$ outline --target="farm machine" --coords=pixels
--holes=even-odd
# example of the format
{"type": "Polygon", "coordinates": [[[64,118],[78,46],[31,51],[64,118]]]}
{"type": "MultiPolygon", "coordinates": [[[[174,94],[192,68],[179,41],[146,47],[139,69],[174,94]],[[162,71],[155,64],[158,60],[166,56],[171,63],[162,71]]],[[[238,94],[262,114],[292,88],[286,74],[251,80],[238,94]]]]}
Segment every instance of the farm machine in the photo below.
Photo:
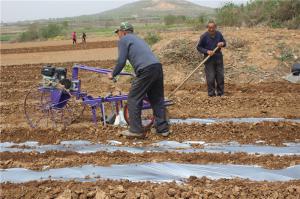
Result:
{"type": "MultiPolygon", "coordinates": [[[[84,111],[87,109],[91,110],[92,121],[96,124],[101,121],[104,126],[111,124],[126,125],[129,121],[129,116],[127,102],[128,95],[124,94],[114,95],[111,93],[106,96],[101,96],[95,97],[90,95],[86,92],[82,91],[81,86],[82,82],[79,76],[79,72],[89,72],[106,75],[112,71],[108,69],[92,67],[78,64],[75,64],[72,69],[72,75],[70,79],[67,78],[67,69],[65,68],[52,66],[51,65],[45,66],[41,69],[42,80],[40,84],[30,90],[25,97],[24,106],[25,116],[28,123],[32,128],[64,128],[76,121],[80,119],[84,111]]],[[[150,128],[154,122],[155,119],[152,112],[150,103],[145,96],[142,106],[142,123],[145,128],[150,128]]],[[[173,105],[171,100],[165,100],[165,106],[173,105]]],[[[119,76],[131,76],[134,74],[123,72],[119,76]]]]}

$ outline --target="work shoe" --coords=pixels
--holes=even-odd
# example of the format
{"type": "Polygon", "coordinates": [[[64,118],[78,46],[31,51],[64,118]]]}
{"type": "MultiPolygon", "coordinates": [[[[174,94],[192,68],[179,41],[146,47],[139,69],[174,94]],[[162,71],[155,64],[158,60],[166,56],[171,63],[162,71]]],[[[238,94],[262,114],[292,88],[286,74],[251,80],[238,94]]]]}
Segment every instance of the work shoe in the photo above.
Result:
{"type": "Polygon", "coordinates": [[[157,132],[156,128],[151,128],[151,133],[153,133],[164,137],[168,137],[169,136],[171,132],[170,131],[162,132],[164,133],[157,132]]]}
{"type": "Polygon", "coordinates": [[[168,132],[160,133],[156,133],[159,135],[163,136],[164,137],[168,137],[170,135],[170,131],[166,131],[168,132]]]}
{"type": "Polygon", "coordinates": [[[146,136],[142,133],[135,133],[128,131],[130,130],[124,130],[126,131],[122,131],[120,134],[127,137],[138,138],[143,138],[146,136]]]}

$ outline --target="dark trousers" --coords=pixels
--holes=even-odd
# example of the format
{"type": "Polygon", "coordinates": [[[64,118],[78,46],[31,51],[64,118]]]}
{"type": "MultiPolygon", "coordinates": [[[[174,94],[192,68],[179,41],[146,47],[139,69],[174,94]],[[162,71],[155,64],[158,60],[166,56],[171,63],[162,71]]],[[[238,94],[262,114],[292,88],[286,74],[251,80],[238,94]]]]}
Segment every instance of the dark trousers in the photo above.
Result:
{"type": "Polygon", "coordinates": [[[166,120],[166,116],[164,102],[164,96],[163,75],[162,64],[154,64],[149,66],[144,69],[137,71],[137,76],[132,83],[132,85],[128,97],[129,121],[130,128],[129,130],[134,133],[143,133],[144,131],[141,120],[141,111],[143,103],[143,99],[147,96],[150,102],[153,112],[155,119],[155,127],[158,133],[163,133],[169,131],[169,126],[166,120]]]}
{"type": "Polygon", "coordinates": [[[205,69],[207,85],[208,93],[209,96],[216,96],[216,95],[220,96],[224,95],[224,73],[223,56],[221,55],[217,55],[217,57],[213,57],[208,60],[205,64],[205,69]]]}

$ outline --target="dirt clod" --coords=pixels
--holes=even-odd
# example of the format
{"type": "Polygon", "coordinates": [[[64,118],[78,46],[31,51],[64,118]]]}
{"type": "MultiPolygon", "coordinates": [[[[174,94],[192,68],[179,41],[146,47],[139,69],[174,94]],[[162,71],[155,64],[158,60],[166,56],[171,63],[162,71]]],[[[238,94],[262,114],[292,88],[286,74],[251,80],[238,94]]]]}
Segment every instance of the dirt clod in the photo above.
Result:
{"type": "Polygon", "coordinates": [[[170,190],[169,188],[167,192],[170,197],[174,197],[177,193],[177,192],[174,188],[170,188],[170,190]]]}
{"type": "Polygon", "coordinates": [[[65,190],[62,194],[57,197],[57,199],[72,199],[72,191],[70,189],[66,189],[68,190],[65,190]]]}
{"type": "Polygon", "coordinates": [[[97,188],[96,192],[90,192],[92,196],[95,195],[95,199],[108,199],[109,197],[105,192],[98,188],[97,188]]]}

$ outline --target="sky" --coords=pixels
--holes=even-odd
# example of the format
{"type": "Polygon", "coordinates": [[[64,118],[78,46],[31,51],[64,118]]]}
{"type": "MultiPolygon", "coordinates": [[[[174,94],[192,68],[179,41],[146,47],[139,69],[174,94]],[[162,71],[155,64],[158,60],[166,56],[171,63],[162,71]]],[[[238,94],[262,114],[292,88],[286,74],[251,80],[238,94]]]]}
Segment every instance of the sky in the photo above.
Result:
{"type": "MultiPolygon", "coordinates": [[[[1,0],[1,22],[13,22],[27,20],[43,19],[56,18],[69,17],[83,15],[94,14],[109,10],[137,0],[84,0],[80,1],[68,0],[37,0],[33,1],[23,0],[1,0]]],[[[229,0],[188,0],[194,3],[201,5],[215,8],[221,6],[229,0]]],[[[248,0],[231,0],[231,2],[240,3],[244,3],[248,0]]]]}

